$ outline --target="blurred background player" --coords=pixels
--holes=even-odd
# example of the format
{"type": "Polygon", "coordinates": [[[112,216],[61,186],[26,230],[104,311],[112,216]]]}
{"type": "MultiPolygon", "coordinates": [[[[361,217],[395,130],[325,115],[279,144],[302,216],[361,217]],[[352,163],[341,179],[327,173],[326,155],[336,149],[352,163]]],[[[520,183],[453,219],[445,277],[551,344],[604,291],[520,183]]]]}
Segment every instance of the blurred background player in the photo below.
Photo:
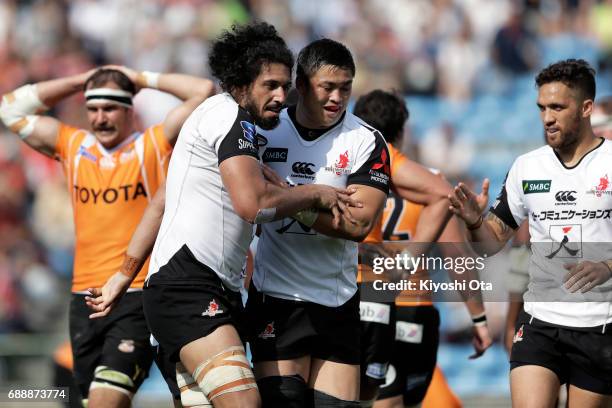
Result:
{"type": "Polygon", "coordinates": [[[612,142],[594,135],[591,125],[591,117],[596,89],[594,71],[585,60],[568,59],[549,65],[536,76],[538,91],[537,104],[545,131],[547,145],[517,158],[509,172],[503,188],[485,220],[472,192],[461,182],[450,197],[453,211],[464,220],[480,253],[494,254],[499,251],[514,234],[523,220],[528,220],[532,253],[529,268],[530,282],[524,298],[524,308],[517,320],[511,355],[511,371],[510,376],[513,407],[552,407],[556,405],[560,384],[568,384],[568,407],[608,407],[612,402],[610,351],[612,347],[612,332],[606,328],[611,323],[612,233],[609,214],[612,209],[612,198],[606,176],[612,156],[612,142]],[[562,210],[553,203],[576,203],[572,210],[562,210]]]}
{"type": "Polygon", "coordinates": [[[333,215],[322,211],[307,211],[275,222],[262,225],[246,309],[251,325],[250,342],[254,366],[264,406],[303,407],[355,407],[359,406],[359,297],[355,280],[357,269],[357,243],[367,235],[382,208],[388,191],[389,171],[389,156],[386,144],[380,133],[346,111],[355,75],[355,65],[350,51],[342,44],[329,39],[321,39],[310,43],[300,51],[297,61],[296,85],[298,102],[281,113],[280,124],[275,130],[261,132],[268,142],[262,156],[271,179],[285,188],[294,189],[301,185],[329,185],[356,191],[351,197],[360,203],[359,208],[351,208],[349,216],[343,215],[339,226],[333,225],[333,215]]]}
{"type": "Polygon", "coordinates": [[[251,23],[224,31],[213,44],[209,57],[212,72],[219,80],[225,92],[209,99],[195,110],[183,126],[170,163],[165,193],[160,191],[147,211],[128,248],[124,267],[109,280],[102,289],[92,289],[88,304],[97,312],[91,317],[99,317],[108,313],[139,270],[157,234],[143,297],[145,315],[152,333],[172,362],[177,364],[179,387],[197,392],[181,394],[183,404],[189,406],[256,407],[261,405],[256,383],[244,350],[240,334],[245,323],[239,290],[254,224],[270,222],[308,208],[318,208],[334,212],[336,219],[350,200],[346,190],[324,185],[313,185],[284,189],[265,181],[258,159],[258,146],[264,139],[258,134],[255,125],[268,130],[276,128],[290,83],[293,57],[273,26],[266,23],[251,23]]]}
{"type": "MultiPolygon", "coordinates": [[[[432,303],[431,294],[425,291],[413,291],[407,290],[400,293],[394,303],[388,304],[361,300],[362,308],[370,309],[375,313],[361,313],[362,366],[361,401],[375,399],[378,385],[385,383],[374,407],[391,407],[417,406],[422,402],[434,374],[438,342],[439,315],[432,303]],[[375,316],[374,321],[367,316],[375,316]]],[[[353,111],[356,115],[385,134],[391,156],[391,180],[393,189],[380,219],[363,243],[382,245],[384,241],[397,242],[412,241],[416,244],[409,247],[412,254],[427,253],[431,242],[465,243],[464,233],[454,218],[449,219],[447,194],[451,186],[443,178],[411,161],[400,152],[404,127],[409,114],[404,101],[395,94],[379,90],[375,90],[359,98],[353,111]]],[[[486,325],[486,320],[474,326],[474,346],[477,353],[472,357],[479,357],[492,343],[486,325]]],[[[465,301],[471,316],[480,318],[484,316],[484,308],[481,301],[465,301]]],[[[436,377],[442,385],[432,390],[431,394],[443,401],[442,393],[453,397],[440,372],[436,377]]],[[[441,250],[447,255],[466,255],[457,247],[441,246],[441,250]]],[[[417,282],[424,278],[423,269],[414,274],[406,274],[401,277],[417,282]]],[[[369,282],[374,276],[361,269],[362,282],[369,282]]],[[[382,257],[398,251],[398,244],[389,248],[389,254],[383,248],[382,257]]],[[[488,198],[486,191],[488,183],[481,199],[484,207],[488,198]]]]}
{"type": "Polygon", "coordinates": [[[144,273],[135,280],[121,307],[112,318],[91,322],[84,298],[88,288],[102,285],[121,265],[123,252],[150,199],[164,179],[170,153],[184,121],[194,108],[213,92],[212,81],[186,75],[139,72],[123,67],[109,66],[72,76],[23,86],[3,96],[0,114],[1,120],[29,146],[62,163],[71,195],[76,229],[76,243],[70,312],[70,331],[74,362],[74,374],[84,400],[88,401],[90,407],[128,407],[133,395],[147,375],[154,355],[148,341],[149,334],[142,311],[141,297],[144,273]],[[176,96],[184,102],[169,113],[163,123],[139,132],[135,127],[131,98],[144,87],[152,87],[176,96]],[[76,128],[41,113],[62,99],[81,91],[85,93],[85,102],[90,130],[76,128]]]}

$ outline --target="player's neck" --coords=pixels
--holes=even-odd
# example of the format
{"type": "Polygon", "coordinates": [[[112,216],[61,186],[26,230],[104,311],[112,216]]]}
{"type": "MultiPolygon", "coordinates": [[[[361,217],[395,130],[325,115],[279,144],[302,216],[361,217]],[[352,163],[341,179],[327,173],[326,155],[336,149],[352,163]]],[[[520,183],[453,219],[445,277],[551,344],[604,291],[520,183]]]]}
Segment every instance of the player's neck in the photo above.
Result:
{"type": "Polygon", "coordinates": [[[600,137],[595,136],[590,127],[582,136],[576,144],[563,148],[558,148],[554,150],[565,166],[572,167],[579,163],[585,155],[600,145],[602,140],[600,137]]]}

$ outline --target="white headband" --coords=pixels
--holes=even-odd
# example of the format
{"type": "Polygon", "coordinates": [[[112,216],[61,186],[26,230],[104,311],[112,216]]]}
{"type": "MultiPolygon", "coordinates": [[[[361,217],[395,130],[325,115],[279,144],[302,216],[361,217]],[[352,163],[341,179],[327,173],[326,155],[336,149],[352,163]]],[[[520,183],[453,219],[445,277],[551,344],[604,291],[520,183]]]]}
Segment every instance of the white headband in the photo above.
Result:
{"type": "Polygon", "coordinates": [[[89,106],[94,106],[100,103],[114,103],[128,108],[132,108],[132,100],[133,94],[129,92],[122,90],[110,88],[96,88],[85,91],[86,105],[89,106]]]}

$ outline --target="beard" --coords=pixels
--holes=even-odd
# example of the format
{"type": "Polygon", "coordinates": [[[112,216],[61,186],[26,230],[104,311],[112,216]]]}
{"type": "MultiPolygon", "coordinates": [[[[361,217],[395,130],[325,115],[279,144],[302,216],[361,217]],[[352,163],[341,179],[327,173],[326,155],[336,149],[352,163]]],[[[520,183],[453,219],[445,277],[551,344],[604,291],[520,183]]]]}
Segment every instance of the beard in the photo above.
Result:
{"type": "Polygon", "coordinates": [[[266,118],[260,115],[259,110],[254,100],[249,97],[245,104],[245,110],[247,110],[253,119],[255,124],[261,128],[265,130],[271,130],[277,127],[280,121],[280,117],[279,115],[272,117],[266,118]]]}

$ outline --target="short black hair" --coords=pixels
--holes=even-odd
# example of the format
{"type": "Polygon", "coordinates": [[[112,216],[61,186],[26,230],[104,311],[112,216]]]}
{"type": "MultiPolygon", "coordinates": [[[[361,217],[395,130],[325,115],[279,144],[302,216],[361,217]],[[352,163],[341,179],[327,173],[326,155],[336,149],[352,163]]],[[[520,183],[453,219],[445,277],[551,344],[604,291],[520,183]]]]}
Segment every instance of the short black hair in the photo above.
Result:
{"type": "Polygon", "coordinates": [[[231,30],[224,30],[213,43],[209,55],[209,64],[213,75],[218,79],[223,90],[229,92],[236,88],[250,85],[261,72],[262,65],[273,63],[279,63],[288,67],[291,72],[294,63],[294,59],[284,40],[279,36],[276,30],[272,25],[262,22],[256,22],[245,25],[232,25],[231,30]]]}
{"type": "Polygon", "coordinates": [[[402,97],[394,92],[388,92],[381,90],[374,90],[360,97],[357,101],[354,108],[354,114],[381,132],[388,143],[395,143],[401,133],[405,123],[409,116],[409,112],[402,97]]]}
{"type": "Polygon", "coordinates": [[[585,99],[595,99],[596,90],[595,77],[595,71],[584,59],[568,59],[551,64],[539,72],[535,80],[538,88],[545,84],[553,82],[560,82],[573,89],[578,89],[585,99]]]}
{"type": "Polygon", "coordinates": [[[118,70],[105,68],[100,68],[93,73],[85,82],[83,88],[84,91],[90,88],[99,88],[109,82],[113,82],[122,90],[135,94],[136,92],[136,88],[133,82],[122,72],[118,70]]]}
{"type": "Polygon", "coordinates": [[[355,64],[351,53],[345,45],[333,40],[325,38],[315,41],[309,44],[300,51],[297,59],[296,80],[304,80],[313,76],[323,65],[329,65],[350,71],[354,77],[356,71],[355,64]]]}

